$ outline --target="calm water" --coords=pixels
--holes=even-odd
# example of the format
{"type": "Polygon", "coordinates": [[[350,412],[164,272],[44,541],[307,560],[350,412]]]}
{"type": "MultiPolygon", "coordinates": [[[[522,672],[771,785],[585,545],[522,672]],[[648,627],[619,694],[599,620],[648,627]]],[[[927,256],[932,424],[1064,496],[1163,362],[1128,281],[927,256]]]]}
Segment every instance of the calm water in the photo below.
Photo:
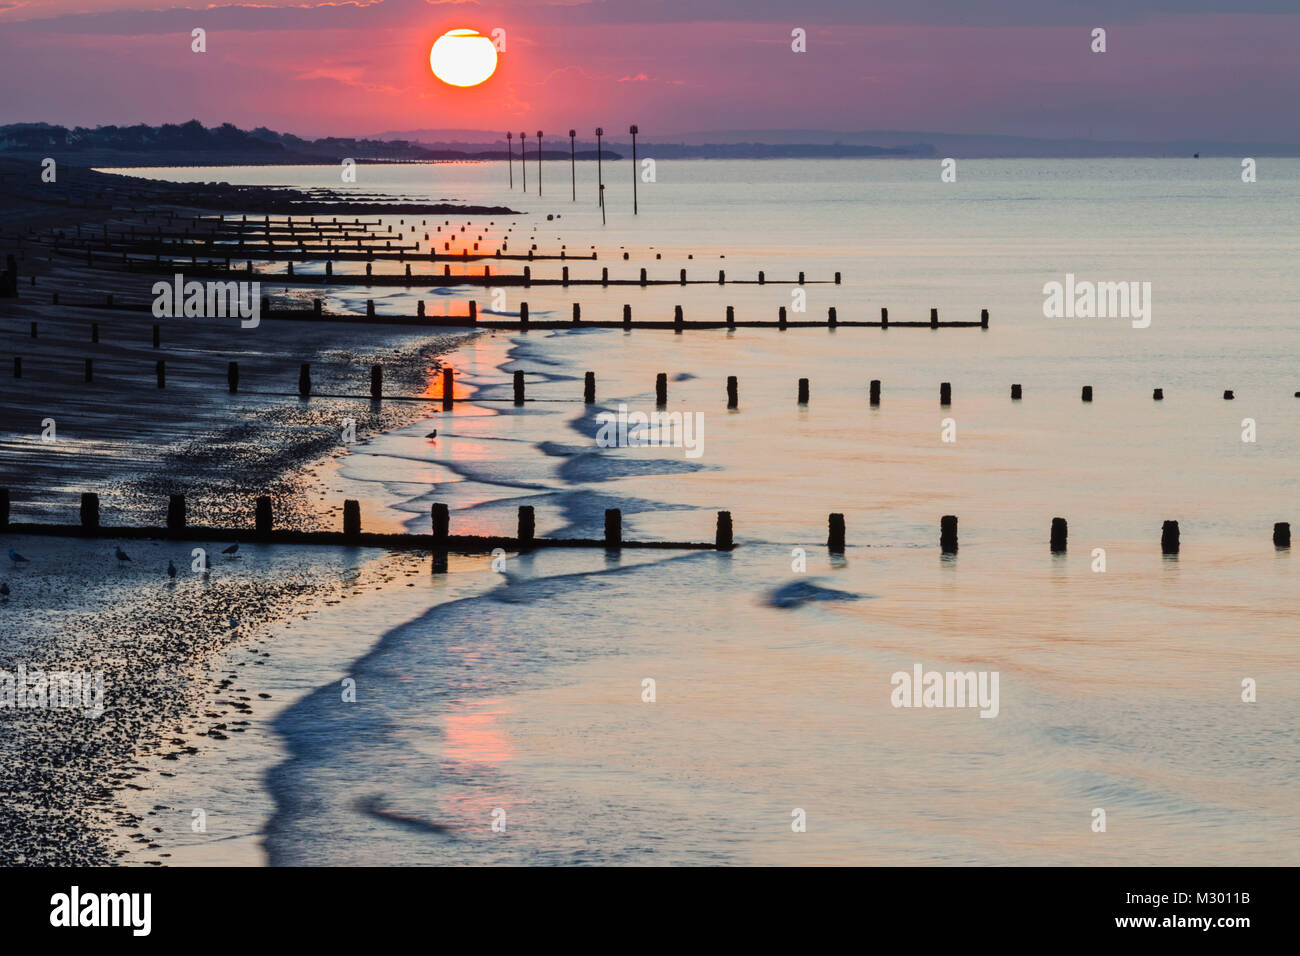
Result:
{"type": "MultiPolygon", "coordinates": [[[[459,561],[420,607],[408,597],[370,619],[376,642],[351,666],[358,702],[343,704],[332,682],[282,712],[276,725],[289,755],[267,778],[276,805],[265,843],[272,863],[1300,863],[1300,802],[1295,795],[1300,683],[1294,553],[1272,548],[1273,521],[1298,524],[1296,322],[1300,161],[1261,160],[1259,183],[1244,185],[1230,160],[959,161],[958,183],[940,184],[937,161],[661,164],[632,219],[629,162],[607,164],[609,223],[602,231],[590,168],[579,168],[582,204],[569,203],[568,166],[546,164],[543,201],[507,191],[501,166],[361,167],[359,190],[510,204],[530,214],[512,222],[511,248],[598,250],[598,263],[570,263],[574,275],[691,274],[768,275],[768,285],[508,290],[499,311],[515,313],[523,293],[534,315],[616,318],[626,301],[638,316],[705,316],[772,317],[791,297],[795,272],[845,283],[806,286],[808,314],[905,319],[975,317],[989,307],[991,329],[632,331],[484,334],[453,360],[467,402],[450,415],[352,448],[334,484],[364,502],[367,525],[427,529],[430,503],[449,502],[455,531],[511,531],[518,504],[536,506],[539,532],[599,536],[605,507],[622,507],[627,537],[710,539],[716,510],[732,510],[741,547],[732,554],[567,552],[459,561]],[[655,373],[669,373],[669,410],[703,415],[702,455],[688,459],[680,448],[597,448],[595,413],[619,405],[651,412],[655,373]],[[1070,272],[1082,279],[1152,283],[1152,325],[1135,330],[1126,319],[1044,319],[1042,285],[1070,272]],[[998,671],[1001,712],[991,720],[970,709],[894,709],[889,677],[920,662],[926,670],[998,671]],[[850,547],[842,562],[826,555],[826,514],[845,513],[850,547]],[[938,518],[960,515],[960,555],[940,558],[938,518]],[[1070,519],[1069,555],[1049,555],[1046,533],[1054,515],[1070,519]],[[1161,558],[1162,520],[1181,521],[1182,556],[1161,558]],[[509,403],[512,371],[525,370],[530,404],[509,403]],[[580,403],[584,371],[597,373],[598,406],[580,403]],[[740,410],[725,410],[725,376],[739,376],[740,410]],[[882,406],[868,407],[866,382],[884,381],[882,406]],[[795,404],[797,378],[811,379],[811,404],[795,404]],[[1094,807],[1108,811],[1107,833],[1090,831],[1094,807]],[[1258,682],[1258,702],[1241,702],[1242,679],[1258,682]],[[952,382],[954,403],[940,409],[938,382],[952,382]],[[807,833],[791,832],[793,809],[807,812],[807,833]],[[1244,418],[1254,419],[1258,441],[1242,442],[1244,418]],[[1106,572],[1093,572],[1094,548],[1106,549],[1106,572]],[[655,680],[656,702],[642,701],[644,679],[655,680]]],[[[331,168],[157,171],[170,177],[331,186],[331,168]]],[[[488,310],[491,294],[463,287],[444,295],[422,287],[378,300],[378,309],[412,311],[417,297],[459,313],[470,293],[488,310]]],[[[321,639],[356,640],[358,621],[341,609],[314,619],[321,639]]],[[[364,308],[365,290],[337,295],[334,306],[364,308]]]]}

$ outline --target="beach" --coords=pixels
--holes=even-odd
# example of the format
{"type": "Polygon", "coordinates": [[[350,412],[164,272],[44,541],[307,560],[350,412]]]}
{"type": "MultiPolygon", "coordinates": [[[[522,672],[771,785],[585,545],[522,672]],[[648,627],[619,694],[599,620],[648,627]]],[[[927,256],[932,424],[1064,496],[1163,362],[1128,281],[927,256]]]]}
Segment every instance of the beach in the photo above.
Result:
{"type": "MultiPolygon", "coordinates": [[[[1211,170],[1178,160],[966,163],[968,192],[938,200],[917,162],[821,163],[682,163],[632,218],[630,176],[607,189],[607,226],[594,203],[510,193],[494,165],[370,167],[364,188],[393,202],[457,199],[522,211],[493,235],[542,254],[595,248],[595,262],[565,262],[575,276],[770,275],[769,283],[507,289],[502,302],[488,284],[440,286],[405,285],[314,289],[303,275],[265,280],[275,295],[357,315],[357,323],[163,324],[168,387],[156,390],[148,313],[96,311],[105,373],[85,388],[80,369],[89,316],[37,300],[4,306],[8,351],[26,356],[23,380],[0,379],[0,398],[31,426],[5,434],[0,469],[16,520],[76,521],[77,493],[99,491],[105,523],[162,525],[169,494],[185,492],[194,524],[252,527],[255,496],[274,496],[277,527],[339,529],[344,499],[359,500],[365,530],[428,533],[431,507],[448,505],[452,534],[513,535],[520,506],[534,507],[538,536],[599,539],[614,508],[629,540],[712,542],[720,510],[735,521],[735,551],[668,552],[561,548],[451,556],[446,573],[432,574],[428,554],[246,542],[231,559],[213,545],[209,581],[188,570],[191,543],[127,542],[131,565],[117,568],[111,539],[6,537],[32,564],[10,571],[0,644],[10,658],[104,670],[109,707],[99,722],[27,711],[7,745],[49,748],[6,760],[8,862],[358,864],[1292,864],[1300,858],[1300,825],[1289,784],[1299,706],[1292,554],[1270,540],[1275,523],[1296,521],[1292,255],[1297,251],[1283,212],[1300,201],[1300,163],[1280,160],[1268,193],[1241,201],[1211,170]],[[482,315],[567,319],[575,301],[585,317],[701,315],[790,316],[992,316],[988,328],[424,329],[364,322],[367,299],[384,315],[461,315],[473,299],[482,315]],[[1043,284],[1066,276],[1144,278],[1155,290],[1150,322],[1045,317],[1043,284]],[[899,708],[892,678],[916,668],[1000,675],[997,711],[899,708]],[[602,444],[607,416],[657,410],[663,374],[666,411],[698,423],[695,446],[602,444]],[[382,361],[386,391],[417,401],[368,401],[368,368],[382,361]],[[436,401],[443,368],[455,368],[455,408],[436,401]],[[1162,523],[1179,521],[1182,551],[1162,554],[1162,523]],[[940,546],[941,517],[956,516],[961,547],[940,546]],[[1053,518],[1068,518],[1068,548],[1048,547],[1053,518]],[[842,515],[847,546],[827,549],[830,516],[842,515]],[[294,394],[300,363],[311,363],[313,397],[294,394]],[[240,392],[224,389],[229,360],[240,361],[240,392]],[[57,420],[59,442],[41,445],[42,418],[57,420]],[[355,418],[358,442],[337,440],[342,418],[355,418]],[[1107,834],[1089,828],[1097,807],[1111,815],[1107,834]],[[514,373],[523,372],[528,399],[513,401],[514,373]]],[[[329,168],[132,171],[158,177],[319,187],[329,168]]],[[[145,276],[109,288],[71,264],[37,284],[88,282],[87,292],[144,300],[145,276]]],[[[544,259],[532,274],[554,277],[562,263],[544,259]]],[[[376,261],[375,273],[401,275],[402,263],[376,261]]]]}

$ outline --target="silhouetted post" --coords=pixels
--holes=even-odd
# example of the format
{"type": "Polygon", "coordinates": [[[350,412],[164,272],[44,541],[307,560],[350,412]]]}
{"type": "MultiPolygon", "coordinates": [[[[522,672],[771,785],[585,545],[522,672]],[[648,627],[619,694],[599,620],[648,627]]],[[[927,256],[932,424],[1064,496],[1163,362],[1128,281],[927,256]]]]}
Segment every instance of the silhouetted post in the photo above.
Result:
{"type": "Polygon", "coordinates": [[[886,307],[881,307],[881,324],[882,328],[887,328],[889,323],[888,312],[886,307]]]}
{"type": "Polygon", "coordinates": [[[322,302],[318,297],[313,300],[313,314],[314,318],[320,318],[322,314],[322,302]]]}
{"type": "Polygon", "coordinates": [[[595,131],[598,147],[598,203],[603,210],[604,206],[603,201],[603,191],[602,154],[602,141],[603,129],[598,127],[595,131]]]}
{"type": "Polygon", "coordinates": [[[521,325],[526,326],[529,321],[529,310],[528,303],[522,302],[520,306],[520,319],[521,325]]]}
{"type": "Polygon", "coordinates": [[[159,389],[165,388],[166,376],[166,372],[165,361],[160,360],[156,362],[156,384],[159,389]]]}
{"type": "Polygon", "coordinates": [[[84,360],[84,380],[87,384],[93,382],[93,359],[88,358],[84,360]]]}
{"type": "Polygon", "coordinates": [[[440,545],[445,549],[449,535],[449,512],[448,505],[444,503],[434,503],[431,508],[432,528],[432,535],[436,545],[440,545]]]}
{"type": "Polygon", "coordinates": [[[715,538],[715,550],[724,551],[731,551],[734,547],[732,516],[730,511],[720,511],[717,515],[715,538]]]}
{"type": "Polygon", "coordinates": [[[1090,386],[1082,386],[1081,400],[1084,402],[1091,402],[1093,399],[1093,388],[1090,386]]]}
{"type": "Polygon", "coordinates": [[[533,506],[518,506],[518,529],[517,534],[520,550],[530,550],[534,544],[535,536],[535,514],[533,506]]]}
{"type": "Polygon", "coordinates": [[[1019,384],[1012,384],[1011,389],[1011,400],[1021,400],[1022,396],[1022,386],[1019,384]]]}
{"type": "Polygon", "coordinates": [[[809,379],[805,378],[798,379],[798,404],[803,405],[808,404],[809,398],[809,379]]]}
{"type": "Polygon", "coordinates": [[[834,328],[837,324],[837,311],[835,307],[828,307],[828,326],[834,328]]]}
{"type": "Polygon", "coordinates": [[[576,130],[570,128],[569,135],[571,142],[571,173],[572,201],[576,202],[576,167],[575,142],[576,130]]]}
{"type": "Polygon", "coordinates": [[[647,271],[644,267],[640,269],[640,283],[643,287],[647,284],[647,271]]]}
{"type": "Polygon", "coordinates": [[[958,549],[958,517],[950,515],[941,517],[941,551],[946,554],[955,554],[958,549]]]}
{"type": "Polygon", "coordinates": [[[509,188],[513,189],[513,148],[512,144],[513,132],[507,132],[508,160],[509,184],[509,188]]]}
{"type": "Polygon", "coordinates": [[[596,389],[595,376],[595,372],[589,371],[585,373],[584,388],[584,403],[591,404],[595,402],[596,389]]]}
{"type": "Polygon", "coordinates": [[[310,363],[302,363],[300,369],[300,374],[298,384],[298,390],[301,398],[309,397],[311,390],[310,363]]]}
{"type": "Polygon", "coordinates": [[[837,271],[834,274],[834,284],[841,285],[841,273],[837,271]]]}
{"type": "Polygon", "coordinates": [[[787,325],[787,314],[786,307],[780,306],[778,312],[778,328],[785,329],[787,325]]]}
{"type": "Polygon", "coordinates": [[[684,286],[687,282],[686,271],[684,268],[680,270],[680,284],[684,286]]]}
{"type": "Polygon", "coordinates": [[[358,500],[349,499],[344,501],[343,520],[343,532],[346,537],[355,537],[361,534],[361,522],[358,500]]]}
{"type": "Polygon", "coordinates": [[[228,364],[227,376],[228,384],[228,389],[230,393],[235,393],[238,391],[239,379],[239,369],[238,362],[231,360],[228,364]]]}
{"type": "Polygon", "coordinates": [[[446,367],[443,371],[443,387],[442,406],[444,410],[448,410],[452,408],[454,403],[454,370],[450,367],[446,367]]]}
{"type": "Polygon", "coordinates": [[[735,315],[734,306],[728,305],[726,308],[726,322],[729,327],[735,327],[735,315]]]}
{"type": "Polygon", "coordinates": [[[1067,548],[1068,527],[1066,519],[1058,517],[1052,519],[1050,535],[1050,548],[1053,553],[1065,552],[1067,548]]]}
{"type": "Polygon", "coordinates": [[[81,493],[80,514],[80,524],[83,532],[90,533],[98,532],[99,526],[99,499],[97,494],[92,492],[81,493]]]}
{"type": "Polygon", "coordinates": [[[951,404],[951,383],[943,382],[940,387],[940,402],[941,406],[947,406],[951,404]]]}
{"type": "Polygon", "coordinates": [[[477,323],[477,300],[471,299],[468,304],[468,318],[470,323],[473,324],[477,323]]]}
{"type": "Polygon", "coordinates": [[[930,327],[933,329],[938,327],[938,312],[937,308],[931,308],[930,313],[930,327]]]}
{"type": "Polygon", "coordinates": [[[160,346],[160,327],[157,323],[152,326],[152,340],[153,348],[158,349],[160,346]]]}
{"type": "Polygon", "coordinates": [[[676,305],[674,308],[674,325],[678,327],[682,326],[684,317],[683,314],[683,310],[681,305],[676,305]]]}
{"type": "Polygon", "coordinates": [[[667,399],[667,374],[662,372],[657,374],[656,383],[656,403],[661,406],[666,405],[667,399]]]}
{"type": "Polygon", "coordinates": [[[623,304],[623,323],[625,327],[630,326],[632,319],[631,304],[623,304]]]}
{"type": "Polygon", "coordinates": [[[1225,390],[1223,394],[1223,400],[1234,400],[1234,392],[1231,390],[1225,390]]]}
{"type": "Polygon", "coordinates": [[[637,185],[638,177],[636,146],[636,136],[638,132],[638,125],[631,125],[629,131],[632,137],[633,165],[634,207],[634,215],[637,215],[637,185]]]}
{"type": "Polygon", "coordinates": [[[869,387],[869,401],[872,406],[877,406],[880,404],[881,384],[881,380],[871,380],[869,387]]]}
{"type": "Polygon", "coordinates": [[[569,283],[569,270],[567,265],[562,268],[562,285],[567,287],[569,283]]]}
{"type": "Polygon", "coordinates": [[[526,178],[526,133],[521,131],[520,135],[521,147],[521,160],[522,190],[527,193],[526,178]]]}
{"type": "Polygon", "coordinates": [[[1163,400],[1163,388],[1154,388],[1152,396],[1153,400],[1163,400]]]}
{"type": "Polygon", "coordinates": [[[1274,524],[1273,533],[1273,542],[1276,548],[1283,549],[1289,549],[1291,545],[1291,537],[1290,524],[1286,522],[1278,522],[1274,524]]]}
{"type": "Polygon", "coordinates": [[[765,284],[765,274],[763,271],[759,271],[758,276],[758,284],[762,285],[765,284]]]}
{"type": "Polygon", "coordinates": [[[1178,521],[1168,520],[1163,522],[1161,543],[1163,555],[1175,555],[1179,553],[1180,547],[1180,533],[1178,521]]]}
{"type": "Polygon", "coordinates": [[[513,401],[516,406],[520,406],[524,404],[525,398],[525,387],[524,374],[521,369],[513,372],[513,401]]]}
{"type": "Polygon", "coordinates": [[[542,140],[543,132],[539,129],[536,134],[538,141],[538,187],[539,199],[542,195],[542,184],[541,180],[542,166],[542,140]]]}
{"type": "Polygon", "coordinates": [[[844,554],[846,536],[844,515],[840,513],[831,513],[828,518],[828,536],[827,547],[831,554],[844,554]]]}
{"type": "Polygon", "coordinates": [[[987,329],[989,326],[989,313],[988,309],[981,309],[981,328],[987,329]]]}
{"type": "Polygon", "coordinates": [[[372,399],[378,400],[382,398],[383,384],[383,366],[379,364],[372,365],[370,381],[370,392],[372,399]]]}
{"type": "Polygon", "coordinates": [[[186,499],[184,494],[171,494],[169,498],[167,520],[167,527],[170,533],[177,534],[184,531],[187,517],[186,510],[186,499]]]}
{"type": "Polygon", "coordinates": [[[620,550],[622,545],[621,509],[605,509],[604,541],[606,550],[620,550]]]}
{"type": "Polygon", "coordinates": [[[273,526],[272,513],[272,498],[264,495],[256,498],[255,505],[255,533],[260,538],[267,538],[271,535],[273,526]]]}
{"type": "Polygon", "coordinates": [[[728,376],[726,384],[727,398],[727,409],[738,409],[738,377],[734,376],[728,376]]]}

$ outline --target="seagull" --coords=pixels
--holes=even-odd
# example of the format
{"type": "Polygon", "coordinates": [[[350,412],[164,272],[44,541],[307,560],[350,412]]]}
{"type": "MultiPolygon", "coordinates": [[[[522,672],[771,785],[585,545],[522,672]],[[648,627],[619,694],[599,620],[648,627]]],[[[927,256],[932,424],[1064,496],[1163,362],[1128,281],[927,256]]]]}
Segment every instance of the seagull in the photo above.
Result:
{"type": "Polygon", "coordinates": [[[27,558],[11,549],[8,553],[10,560],[15,565],[19,565],[23,563],[29,563],[30,559],[27,558]]]}
{"type": "Polygon", "coordinates": [[[436,429],[435,429],[429,433],[424,437],[428,438],[436,438],[438,433],[436,429]]]}
{"type": "Polygon", "coordinates": [[[115,549],[115,555],[120,565],[126,562],[131,562],[132,559],[118,546],[115,549]]]}
{"type": "Polygon", "coordinates": [[[235,555],[238,551],[240,546],[236,543],[227,548],[222,551],[223,554],[231,556],[235,555]]]}
{"type": "Polygon", "coordinates": [[[174,563],[170,560],[169,561],[167,572],[170,579],[175,580],[177,573],[174,563]]]}

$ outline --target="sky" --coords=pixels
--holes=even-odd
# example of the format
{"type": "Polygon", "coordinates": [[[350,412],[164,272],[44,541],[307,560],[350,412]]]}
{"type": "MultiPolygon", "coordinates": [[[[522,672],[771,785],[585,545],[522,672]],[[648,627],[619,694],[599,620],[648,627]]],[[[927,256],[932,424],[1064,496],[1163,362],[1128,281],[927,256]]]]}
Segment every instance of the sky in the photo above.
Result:
{"type": "Polygon", "coordinates": [[[741,129],[914,130],[1062,138],[1292,142],[1300,138],[1300,0],[651,0],[259,0],[185,5],[164,0],[0,0],[0,123],[44,121],[68,126],[176,122],[268,127],[305,136],[360,136],[395,130],[430,129],[592,130],[597,125],[622,133],[635,122],[644,134],[741,129]],[[451,88],[432,77],[427,57],[434,38],[453,28],[506,31],[497,74],[477,88],[451,88]],[[206,30],[207,52],[191,52],[191,30],[206,30]],[[1106,53],[1092,53],[1092,31],[1106,29],[1106,53]],[[792,30],[806,30],[806,53],[792,51],[792,30]]]}

